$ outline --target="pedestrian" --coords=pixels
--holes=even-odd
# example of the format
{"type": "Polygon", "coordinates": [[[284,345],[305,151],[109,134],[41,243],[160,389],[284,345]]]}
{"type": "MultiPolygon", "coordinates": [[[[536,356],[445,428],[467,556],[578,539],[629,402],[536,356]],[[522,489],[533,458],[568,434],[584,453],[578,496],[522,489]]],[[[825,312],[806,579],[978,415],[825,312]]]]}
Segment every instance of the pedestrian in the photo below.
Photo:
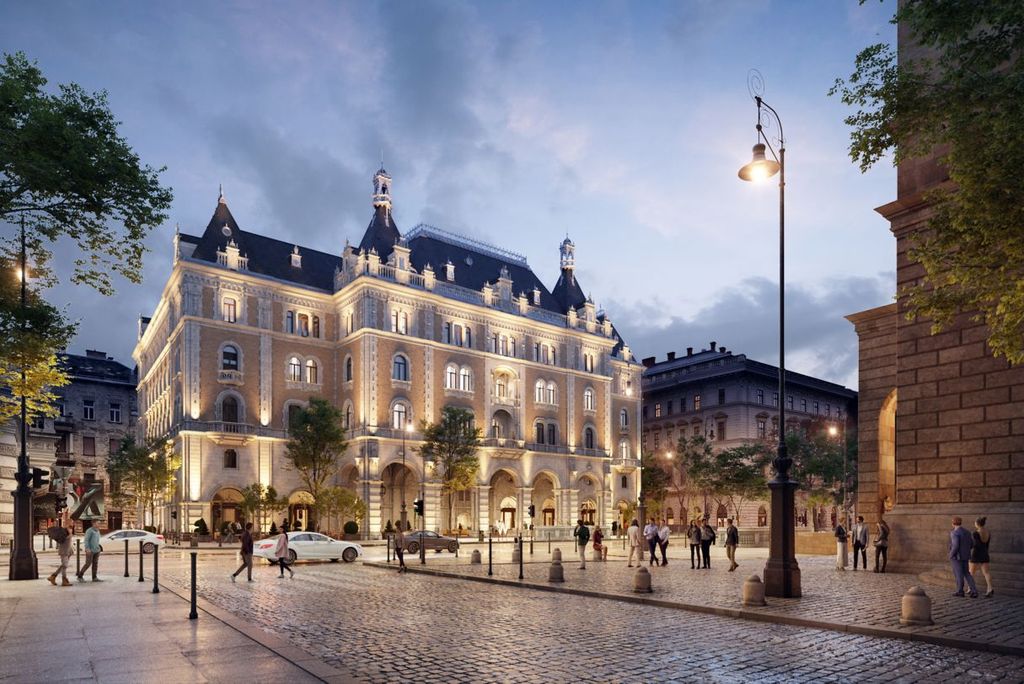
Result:
{"type": "Polygon", "coordinates": [[[638,566],[642,561],[642,557],[641,534],[638,522],[635,518],[627,530],[627,538],[630,549],[627,567],[632,567],[634,553],[637,557],[638,566]]]}
{"type": "Polygon", "coordinates": [[[735,560],[735,550],[739,543],[738,530],[733,523],[733,518],[727,518],[727,524],[725,546],[730,565],[729,570],[731,572],[735,570],[738,566],[735,560]]]}
{"type": "Polygon", "coordinates": [[[57,524],[48,530],[48,536],[57,543],[57,548],[59,561],[59,565],[47,579],[51,584],[56,586],[56,578],[59,573],[62,578],[62,587],[73,586],[67,577],[67,568],[72,552],[72,535],[70,529],[62,521],[58,520],[57,524]]]}
{"type": "Polygon", "coordinates": [[[972,576],[980,570],[984,576],[987,584],[986,598],[991,598],[994,594],[989,567],[990,558],[989,553],[990,533],[985,529],[986,517],[978,517],[975,522],[975,530],[972,534],[973,542],[969,569],[972,576]]]}
{"type": "Polygon", "coordinates": [[[703,560],[703,569],[710,569],[710,547],[714,544],[717,536],[715,530],[709,523],[709,519],[705,518],[701,533],[700,541],[703,560]]]}
{"type": "Polygon", "coordinates": [[[603,543],[604,536],[600,527],[596,527],[593,537],[593,547],[598,553],[599,560],[607,561],[608,545],[603,543]]]}
{"type": "Polygon", "coordinates": [[[955,582],[956,590],[952,596],[965,596],[964,587],[965,582],[970,591],[968,595],[972,598],[978,598],[978,593],[974,579],[970,571],[969,564],[973,542],[972,535],[962,527],[962,518],[956,515],[952,519],[953,528],[950,534],[949,551],[949,559],[951,563],[955,582]]]}
{"type": "Polygon", "coordinates": [[[278,560],[278,564],[280,568],[280,572],[279,579],[284,577],[284,571],[287,569],[292,580],[295,574],[288,564],[289,559],[288,533],[284,532],[278,536],[277,543],[275,549],[275,556],[278,560]]]}
{"type": "Polygon", "coordinates": [[[619,524],[617,521],[613,521],[612,524],[611,528],[611,532],[613,537],[617,537],[619,533],[619,524]]]}
{"type": "Polygon", "coordinates": [[[867,571],[866,553],[866,549],[868,541],[868,526],[865,524],[863,515],[858,515],[856,524],[853,529],[853,570],[856,571],[858,562],[858,553],[861,557],[861,564],[864,570],[867,571]]]}
{"type": "Polygon", "coordinates": [[[402,529],[403,525],[399,524],[397,530],[394,534],[394,542],[395,554],[399,562],[399,567],[398,572],[401,573],[408,571],[404,562],[404,553],[405,539],[404,532],[402,529]]]}
{"type": "Polygon", "coordinates": [[[889,544],[890,527],[881,515],[876,527],[876,536],[873,543],[875,548],[875,559],[874,572],[878,572],[885,573],[885,569],[887,564],[887,552],[889,544]]]}
{"type": "Polygon", "coordinates": [[[836,557],[836,570],[841,571],[845,571],[848,564],[848,534],[845,525],[845,516],[840,516],[834,531],[837,546],[836,557]]]}
{"type": "Polygon", "coordinates": [[[581,565],[579,567],[580,571],[586,569],[586,547],[590,539],[590,533],[588,528],[580,518],[573,533],[577,540],[578,547],[581,565]]]}
{"type": "Polygon", "coordinates": [[[658,530],[658,544],[662,558],[661,566],[667,566],[667,561],[666,550],[669,542],[671,531],[666,518],[663,518],[661,525],[658,530]]]}
{"type": "Polygon", "coordinates": [[[647,543],[650,556],[649,561],[649,565],[660,565],[656,556],[658,541],[658,527],[653,517],[648,520],[648,522],[644,529],[644,537],[647,543]]]}
{"type": "Polygon", "coordinates": [[[700,569],[702,564],[701,557],[701,530],[695,519],[689,523],[688,533],[691,555],[691,569],[700,569]]]}
{"type": "Polygon", "coordinates": [[[289,532],[289,523],[287,519],[283,519],[282,523],[280,528],[285,535],[289,532]]]}
{"type": "Polygon", "coordinates": [[[77,575],[78,582],[84,582],[84,577],[87,570],[91,569],[91,578],[93,582],[98,582],[103,581],[98,578],[98,558],[101,552],[100,543],[100,535],[97,527],[93,521],[89,520],[85,520],[82,525],[86,528],[83,545],[86,552],[86,562],[77,575]]]}
{"type": "Polygon", "coordinates": [[[247,581],[253,582],[252,574],[253,560],[253,540],[251,532],[253,526],[252,522],[247,522],[241,535],[241,547],[240,549],[242,562],[238,569],[230,576],[231,581],[235,583],[235,579],[243,570],[247,570],[247,581]]]}

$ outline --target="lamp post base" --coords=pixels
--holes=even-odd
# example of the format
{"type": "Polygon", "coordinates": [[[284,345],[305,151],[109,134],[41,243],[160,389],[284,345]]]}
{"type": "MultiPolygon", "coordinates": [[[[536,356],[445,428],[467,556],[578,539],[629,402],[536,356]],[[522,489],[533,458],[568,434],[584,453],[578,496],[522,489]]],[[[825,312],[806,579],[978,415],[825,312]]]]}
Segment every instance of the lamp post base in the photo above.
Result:
{"type": "Polygon", "coordinates": [[[786,598],[801,598],[801,573],[795,557],[795,491],[799,484],[793,481],[773,481],[768,482],[771,493],[771,524],[769,557],[764,570],[764,586],[766,596],[786,598]]]}
{"type": "Polygon", "coordinates": [[[12,495],[14,499],[14,514],[15,528],[14,543],[10,557],[9,580],[33,580],[38,579],[38,560],[33,548],[31,539],[32,519],[32,507],[33,495],[31,490],[21,491],[20,486],[12,495]]]}

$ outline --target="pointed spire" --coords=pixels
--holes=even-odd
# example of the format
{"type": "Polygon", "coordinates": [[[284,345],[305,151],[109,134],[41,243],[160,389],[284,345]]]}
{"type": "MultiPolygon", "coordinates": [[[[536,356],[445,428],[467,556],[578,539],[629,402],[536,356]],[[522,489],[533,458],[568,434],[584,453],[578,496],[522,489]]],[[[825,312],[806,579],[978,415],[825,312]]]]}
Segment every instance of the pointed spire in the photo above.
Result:
{"type": "Polygon", "coordinates": [[[219,189],[218,204],[226,204],[226,200],[223,189],[223,184],[219,184],[219,189]]]}

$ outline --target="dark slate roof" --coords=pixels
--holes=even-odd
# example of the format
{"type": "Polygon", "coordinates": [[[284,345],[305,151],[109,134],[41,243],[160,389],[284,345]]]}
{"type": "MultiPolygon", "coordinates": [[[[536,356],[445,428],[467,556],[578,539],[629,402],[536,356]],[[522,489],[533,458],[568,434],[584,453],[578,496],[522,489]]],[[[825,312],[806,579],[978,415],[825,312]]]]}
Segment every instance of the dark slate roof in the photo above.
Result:
{"type": "Polygon", "coordinates": [[[563,269],[559,278],[552,292],[552,296],[558,301],[562,308],[562,313],[571,308],[577,309],[585,304],[587,299],[574,274],[574,269],[563,269]]]}
{"type": "Polygon", "coordinates": [[[363,237],[358,246],[359,251],[375,249],[382,262],[386,262],[393,250],[394,244],[402,237],[393,219],[392,213],[384,206],[376,206],[373,217],[366,230],[363,237]]]}
{"type": "Polygon", "coordinates": [[[192,258],[217,264],[217,251],[224,248],[230,240],[234,240],[242,255],[248,257],[248,272],[264,275],[328,291],[333,291],[335,269],[340,267],[341,261],[338,256],[300,247],[301,267],[290,266],[293,244],[241,230],[224,201],[219,203],[202,237],[198,238],[181,234],[180,238],[197,244],[192,258]],[[223,232],[226,225],[229,233],[223,232]]]}
{"type": "Polygon", "coordinates": [[[94,356],[86,356],[74,354],[60,353],[59,359],[67,373],[76,380],[91,380],[136,385],[136,380],[132,369],[111,358],[98,358],[94,356]]]}
{"type": "Polygon", "coordinates": [[[506,267],[512,282],[513,297],[525,292],[532,303],[532,292],[536,287],[541,293],[541,308],[561,314],[565,311],[525,262],[502,259],[488,253],[472,249],[465,245],[452,243],[439,236],[421,233],[409,241],[411,251],[410,258],[415,269],[421,272],[428,263],[434,268],[438,282],[445,282],[445,265],[450,261],[455,267],[455,285],[478,291],[487,283],[494,284],[499,278],[502,266],[506,267]]]}

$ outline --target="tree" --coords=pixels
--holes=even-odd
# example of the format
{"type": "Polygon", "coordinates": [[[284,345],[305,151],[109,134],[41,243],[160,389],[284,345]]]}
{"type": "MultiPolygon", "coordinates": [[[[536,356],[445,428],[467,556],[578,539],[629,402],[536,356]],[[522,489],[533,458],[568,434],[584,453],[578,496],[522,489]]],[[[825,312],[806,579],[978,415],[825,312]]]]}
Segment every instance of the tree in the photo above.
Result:
{"type": "Polygon", "coordinates": [[[773,451],[767,443],[755,442],[723,450],[715,455],[713,471],[714,475],[713,490],[725,498],[735,512],[736,524],[740,526],[740,510],[744,501],[763,498],[767,496],[767,483],[765,472],[773,457],[773,451]]]}
{"type": "Polygon", "coordinates": [[[327,482],[337,474],[339,467],[338,458],[348,449],[340,410],[327,401],[316,397],[310,397],[308,406],[294,413],[289,423],[289,439],[286,445],[286,466],[296,471],[316,505],[327,482]]]}
{"type": "Polygon", "coordinates": [[[442,492],[447,498],[448,521],[449,527],[453,527],[453,493],[470,488],[475,482],[479,467],[479,460],[476,454],[482,434],[482,430],[474,426],[472,411],[450,406],[443,409],[441,420],[437,423],[421,422],[423,442],[416,450],[425,461],[432,461],[441,480],[442,492]]]}
{"type": "Polygon", "coordinates": [[[337,516],[343,523],[350,520],[357,521],[362,520],[366,513],[367,508],[365,503],[353,492],[345,487],[335,486],[324,489],[317,501],[317,514],[318,518],[337,516]]]}
{"type": "Polygon", "coordinates": [[[240,507],[248,519],[253,522],[258,533],[267,515],[287,506],[287,499],[278,495],[276,489],[272,486],[265,486],[259,483],[255,483],[247,486],[241,490],[242,501],[240,507]]]}
{"type": "MultiPolygon", "coordinates": [[[[644,499],[646,511],[651,516],[659,516],[668,492],[668,488],[671,483],[671,476],[664,463],[653,452],[641,452],[641,489],[644,499]]],[[[646,521],[640,521],[642,525],[646,521]]]]}
{"type": "Polygon", "coordinates": [[[675,453],[671,462],[676,495],[681,514],[684,509],[690,514],[692,500],[695,496],[702,495],[706,498],[708,491],[708,478],[710,466],[713,461],[713,453],[710,442],[702,436],[688,437],[684,435],[678,439],[675,453]]]}
{"type": "Polygon", "coordinates": [[[118,451],[107,456],[106,470],[111,482],[112,500],[116,503],[134,502],[137,508],[140,522],[144,520],[143,512],[148,509],[153,520],[157,500],[169,494],[175,485],[176,475],[181,463],[170,444],[163,440],[153,440],[141,444],[129,437],[122,444],[118,451]]]}
{"type": "Polygon", "coordinates": [[[906,298],[908,318],[930,318],[933,334],[949,326],[961,313],[988,326],[988,348],[1014,365],[1024,362],[1024,215],[1024,186],[1018,180],[1024,159],[1024,39],[1024,4],[1017,2],[961,2],[957,0],[908,0],[900,3],[893,20],[906,29],[912,42],[923,48],[899,56],[886,44],[873,44],[857,54],[854,73],[846,80],[838,79],[829,93],[858,110],[844,120],[852,127],[850,154],[864,172],[892,151],[895,163],[935,152],[950,181],[940,185],[925,195],[933,211],[925,230],[912,235],[910,258],[924,266],[925,276],[899,293],[906,298]]]}

